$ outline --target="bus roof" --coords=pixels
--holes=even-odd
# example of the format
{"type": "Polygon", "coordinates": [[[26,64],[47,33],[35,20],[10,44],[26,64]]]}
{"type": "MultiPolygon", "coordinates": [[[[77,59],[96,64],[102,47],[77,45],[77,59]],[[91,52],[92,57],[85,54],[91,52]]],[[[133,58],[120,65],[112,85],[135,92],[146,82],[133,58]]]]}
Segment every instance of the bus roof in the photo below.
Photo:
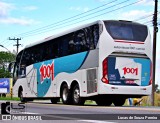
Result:
{"type": "Polygon", "coordinates": [[[133,23],[137,24],[141,24],[136,22],[124,20],[99,20],[94,22],[86,24],[85,24],[78,26],[78,27],[63,31],[64,32],[58,33],[56,34],[51,36],[39,41],[37,41],[33,43],[26,46],[23,50],[29,48],[33,46],[36,46],[37,45],[51,40],[62,36],[73,32],[81,29],[95,24],[101,23],[101,24],[105,21],[116,21],[114,22],[120,21],[133,23]]]}

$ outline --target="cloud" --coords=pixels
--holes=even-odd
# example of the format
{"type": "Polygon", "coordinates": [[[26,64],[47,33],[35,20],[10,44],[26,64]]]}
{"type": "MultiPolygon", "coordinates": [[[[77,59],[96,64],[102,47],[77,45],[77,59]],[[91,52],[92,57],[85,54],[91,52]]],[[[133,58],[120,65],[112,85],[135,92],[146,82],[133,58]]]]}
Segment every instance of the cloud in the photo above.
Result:
{"type": "Polygon", "coordinates": [[[78,11],[86,12],[90,9],[87,7],[70,7],[69,10],[78,11]]]}
{"type": "MultiPolygon", "coordinates": [[[[154,0],[143,0],[138,3],[139,5],[152,6],[154,5],[154,0]]],[[[138,1],[139,1],[140,0],[138,0],[138,1]]]]}
{"type": "Polygon", "coordinates": [[[9,11],[15,8],[12,4],[5,3],[0,1],[0,17],[4,17],[8,15],[9,11]]]}
{"type": "Polygon", "coordinates": [[[101,3],[105,3],[109,1],[112,1],[110,0],[94,0],[101,3]]]}
{"type": "MultiPolygon", "coordinates": [[[[35,21],[35,20],[27,18],[28,17],[15,17],[11,16],[11,10],[19,10],[12,4],[11,4],[3,2],[0,1],[0,24],[12,24],[25,25],[29,25],[37,23],[40,23],[35,21]]],[[[31,10],[29,11],[33,10],[38,9],[34,6],[29,6],[24,8],[27,10],[31,10]]]]}
{"type": "Polygon", "coordinates": [[[6,18],[2,18],[0,19],[0,23],[7,24],[12,24],[25,25],[31,25],[39,22],[32,20],[34,19],[29,19],[21,17],[21,18],[8,17],[6,18]]]}
{"type": "Polygon", "coordinates": [[[39,8],[35,6],[27,6],[22,9],[29,11],[37,10],[39,8]]]}
{"type": "MultiPolygon", "coordinates": [[[[157,55],[157,60],[159,64],[160,65],[160,57],[159,56],[160,55],[160,50],[158,48],[156,52],[157,52],[156,55],[157,55]]],[[[159,67],[160,67],[160,66],[159,67]]]]}
{"type": "Polygon", "coordinates": [[[78,11],[82,8],[78,7],[71,7],[68,9],[73,10],[74,10],[78,11]]]}
{"type": "Polygon", "coordinates": [[[101,2],[105,2],[105,0],[97,0],[95,1],[101,2]]]}
{"type": "Polygon", "coordinates": [[[84,7],[83,10],[85,12],[89,11],[89,8],[88,7],[84,7]]]}
{"type": "Polygon", "coordinates": [[[133,10],[131,11],[122,13],[120,17],[118,17],[122,19],[126,19],[129,20],[127,19],[134,20],[144,16],[151,14],[143,10],[133,10]]]}

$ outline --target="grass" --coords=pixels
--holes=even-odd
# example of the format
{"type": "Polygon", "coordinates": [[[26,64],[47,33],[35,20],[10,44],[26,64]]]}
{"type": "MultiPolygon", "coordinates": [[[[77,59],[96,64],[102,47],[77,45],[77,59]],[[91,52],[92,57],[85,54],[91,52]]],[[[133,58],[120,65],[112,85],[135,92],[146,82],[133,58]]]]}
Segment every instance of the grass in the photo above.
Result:
{"type": "Polygon", "coordinates": [[[9,97],[0,97],[0,101],[1,100],[7,101],[6,100],[18,101],[21,100],[17,97],[11,97],[13,98],[9,97]]]}
{"type": "MultiPolygon", "coordinates": [[[[140,106],[152,106],[151,103],[151,96],[143,96],[142,99],[143,99],[140,106]]],[[[155,106],[160,106],[160,93],[155,93],[155,104],[154,102],[155,106]]],[[[126,99],[126,101],[124,105],[125,106],[129,106],[128,101],[128,99],[126,99]]],[[[138,99],[140,99],[139,97],[138,99]]]]}
{"type": "Polygon", "coordinates": [[[96,102],[91,100],[86,100],[85,103],[85,105],[96,105],[96,102]]]}
{"type": "MultiPolygon", "coordinates": [[[[141,97],[143,98],[142,105],[143,106],[151,106],[151,102],[150,104],[151,100],[152,99],[148,96],[143,96],[145,97],[141,97]]],[[[155,93],[155,101],[154,102],[155,106],[160,106],[160,93],[155,93]]]]}
{"type": "Polygon", "coordinates": [[[0,100],[4,100],[4,101],[8,100],[15,101],[19,101],[21,100],[17,97],[12,97],[11,99],[11,94],[6,94],[6,97],[5,97],[1,95],[0,100]]]}

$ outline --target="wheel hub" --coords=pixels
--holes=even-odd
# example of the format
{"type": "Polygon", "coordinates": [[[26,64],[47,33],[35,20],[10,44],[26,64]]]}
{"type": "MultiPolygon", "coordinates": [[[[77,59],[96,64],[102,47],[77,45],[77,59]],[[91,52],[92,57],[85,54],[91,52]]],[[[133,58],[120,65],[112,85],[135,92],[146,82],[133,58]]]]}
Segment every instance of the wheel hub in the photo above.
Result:
{"type": "Polygon", "coordinates": [[[78,102],[79,100],[80,94],[79,89],[75,89],[74,94],[74,98],[75,102],[78,102]]]}
{"type": "Polygon", "coordinates": [[[63,95],[63,100],[66,101],[68,96],[68,92],[66,88],[63,90],[63,93],[62,97],[63,95]]]}

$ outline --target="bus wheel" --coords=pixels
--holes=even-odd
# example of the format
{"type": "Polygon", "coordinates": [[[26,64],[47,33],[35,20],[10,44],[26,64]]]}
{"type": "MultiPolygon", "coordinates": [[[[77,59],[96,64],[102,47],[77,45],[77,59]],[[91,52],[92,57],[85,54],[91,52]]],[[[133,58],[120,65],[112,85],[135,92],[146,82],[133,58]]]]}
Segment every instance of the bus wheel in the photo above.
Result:
{"type": "Polygon", "coordinates": [[[80,97],[80,91],[79,86],[80,85],[76,84],[73,89],[72,94],[73,104],[78,105],[84,105],[85,100],[83,99],[85,98],[80,97]]]}
{"type": "Polygon", "coordinates": [[[57,104],[57,101],[58,103],[60,99],[58,98],[52,98],[51,101],[52,104],[57,104]]]}
{"type": "Polygon", "coordinates": [[[23,91],[20,91],[19,98],[20,96],[20,101],[22,102],[26,102],[26,100],[23,96],[23,91]]]}
{"type": "Polygon", "coordinates": [[[125,102],[126,99],[124,98],[117,98],[119,99],[115,98],[113,100],[114,105],[117,106],[123,106],[125,102]]]}
{"type": "Polygon", "coordinates": [[[112,100],[108,99],[97,99],[96,102],[97,105],[102,106],[110,106],[112,104],[112,100]]]}
{"type": "Polygon", "coordinates": [[[61,96],[63,104],[71,104],[71,100],[72,102],[70,92],[68,88],[67,84],[64,84],[62,87],[61,92],[61,96]]]}

